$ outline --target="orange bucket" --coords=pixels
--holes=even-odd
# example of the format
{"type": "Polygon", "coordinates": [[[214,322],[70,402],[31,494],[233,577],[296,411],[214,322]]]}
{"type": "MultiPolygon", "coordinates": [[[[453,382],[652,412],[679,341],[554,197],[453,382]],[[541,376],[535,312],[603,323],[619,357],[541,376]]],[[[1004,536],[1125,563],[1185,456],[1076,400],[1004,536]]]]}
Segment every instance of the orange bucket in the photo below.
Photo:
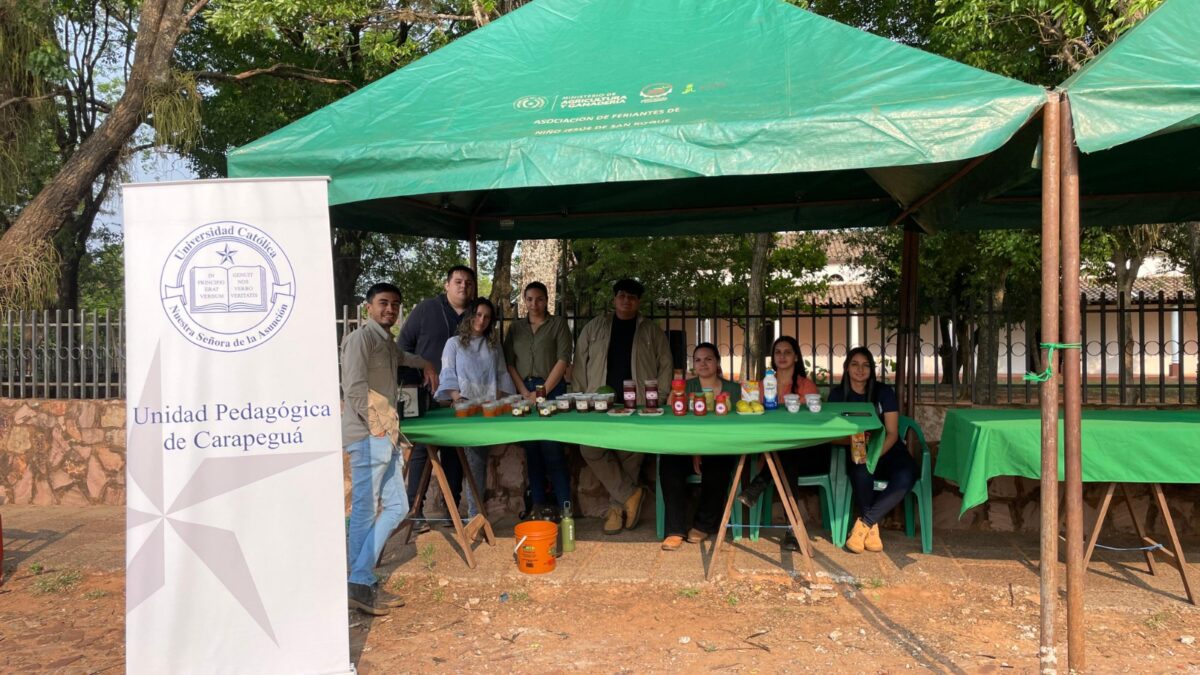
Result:
{"type": "Polygon", "coordinates": [[[556,564],[558,525],[548,521],[534,520],[518,524],[515,528],[515,537],[517,541],[514,552],[519,570],[527,574],[542,574],[554,571],[556,564]]]}

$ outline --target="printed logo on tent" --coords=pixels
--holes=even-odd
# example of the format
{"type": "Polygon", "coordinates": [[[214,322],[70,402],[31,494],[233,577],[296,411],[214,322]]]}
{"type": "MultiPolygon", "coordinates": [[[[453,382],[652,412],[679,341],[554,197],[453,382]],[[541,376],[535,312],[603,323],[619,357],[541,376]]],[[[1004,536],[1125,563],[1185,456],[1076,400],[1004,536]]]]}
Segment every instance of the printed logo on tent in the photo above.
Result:
{"type": "Polygon", "coordinates": [[[514,109],[525,111],[534,111],[539,110],[545,107],[547,103],[547,99],[542,96],[525,96],[516,100],[513,105],[514,109]]]}
{"type": "Polygon", "coordinates": [[[673,91],[673,86],[669,83],[657,83],[647,85],[641,89],[640,94],[642,103],[653,103],[666,101],[668,96],[673,91]]]}
{"type": "Polygon", "coordinates": [[[162,304],[168,320],[180,334],[195,345],[217,352],[243,351],[259,346],[278,333],[292,313],[295,303],[295,277],[291,264],[283,250],[269,234],[249,224],[232,221],[221,221],[203,225],[190,232],[172,251],[164,265],[160,287],[162,304]]]}

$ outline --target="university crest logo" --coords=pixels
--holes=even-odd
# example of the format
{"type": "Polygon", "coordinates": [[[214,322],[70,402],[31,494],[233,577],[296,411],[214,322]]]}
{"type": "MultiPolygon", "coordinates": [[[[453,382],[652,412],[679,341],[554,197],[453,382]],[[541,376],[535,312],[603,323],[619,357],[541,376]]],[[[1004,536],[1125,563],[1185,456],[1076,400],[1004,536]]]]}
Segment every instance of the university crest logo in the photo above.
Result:
{"type": "Polygon", "coordinates": [[[295,278],[292,266],[283,250],[269,234],[249,224],[232,221],[221,221],[203,225],[190,232],[171,252],[164,265],[160,285],[161,300],[168,319],[178,332],[195,345],[217,352],[245,351],[261,345],[279,332],[292,313],[295,303],[295,278]]]}

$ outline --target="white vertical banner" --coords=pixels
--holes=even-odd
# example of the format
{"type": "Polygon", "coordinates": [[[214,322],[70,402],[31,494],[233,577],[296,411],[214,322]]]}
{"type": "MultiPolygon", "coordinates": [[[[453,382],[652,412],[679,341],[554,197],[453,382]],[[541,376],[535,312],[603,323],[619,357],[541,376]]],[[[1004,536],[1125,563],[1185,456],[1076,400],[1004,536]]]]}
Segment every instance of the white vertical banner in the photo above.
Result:
{"type": "Polygon", "coordinates": [[[128,185],[123,188],[126,312],[127,404],[126,659],[129,673],[241,672],[254,673],[350,673],[346,596],[346,568],[338,371],[326,182],[325,178],[205,181],[128,185]]]}

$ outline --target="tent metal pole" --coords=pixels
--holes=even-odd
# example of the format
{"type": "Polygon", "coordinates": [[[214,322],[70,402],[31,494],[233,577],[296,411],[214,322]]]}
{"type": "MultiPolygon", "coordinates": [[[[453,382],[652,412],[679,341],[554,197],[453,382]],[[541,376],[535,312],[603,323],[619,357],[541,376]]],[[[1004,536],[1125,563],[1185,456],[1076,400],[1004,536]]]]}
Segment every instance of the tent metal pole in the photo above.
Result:
{"type": "Polygon", "coordinates": [[[903,233],[901,268],[901,294],[899,308],[897,343],[896,391],[900,399],[900,410],[903,415],[912,417],[915,409],[916,336],[915,338],[916,298],[920,233],[906,228],[903,233]]]}
{"type": "MultiPolygon", "coordinates": [[[[1081,378],[1079,349],[1065,349],[1062,358],[1064,393],[1064,443],[1066,506],[1068,668],[1082,673],[1086,666],[1084,638],[1084,571],[1081,436],[1081,378]]],[[[1062,158],[1061,207],[1063,342],[1076,344],[1080,339],[1080,300],[1079,283],[1080,261],[1080,217],[1078,151],[1074,138],[1070,102],[1064,95],[1060,118],[1062,158]]]]}
{"type": "Polygon", "coordinates": [[[475,219],[471,218],[468,222],[468,231],[469,253],[470,266],[477,276],[478,273],[477,248],[478,231],[475,219]]]}
{"type": "MultiPolygon", "coordinates": [[[[1043,353],[1043,368],[1050,368],[1056,375],[1038,385],[1041,414],[1040,565],[1040,670],[1043,675],[1057,673],[1057,654],[1055,638],[1055,622],[1057,607],[1058,521],[1058,433],[1059,381],[1057,364],[1053,362],[1053,352],[1047,349],[1043,353]]],[[[1048,91],[1046,104],[1043,109],[1042,163],[1042,215],[1041,342],[1045,344],[1057,343],[1059,330],[1060,206],[1060,121],[1059,108],[1060,94],[1048,91]]]]}

